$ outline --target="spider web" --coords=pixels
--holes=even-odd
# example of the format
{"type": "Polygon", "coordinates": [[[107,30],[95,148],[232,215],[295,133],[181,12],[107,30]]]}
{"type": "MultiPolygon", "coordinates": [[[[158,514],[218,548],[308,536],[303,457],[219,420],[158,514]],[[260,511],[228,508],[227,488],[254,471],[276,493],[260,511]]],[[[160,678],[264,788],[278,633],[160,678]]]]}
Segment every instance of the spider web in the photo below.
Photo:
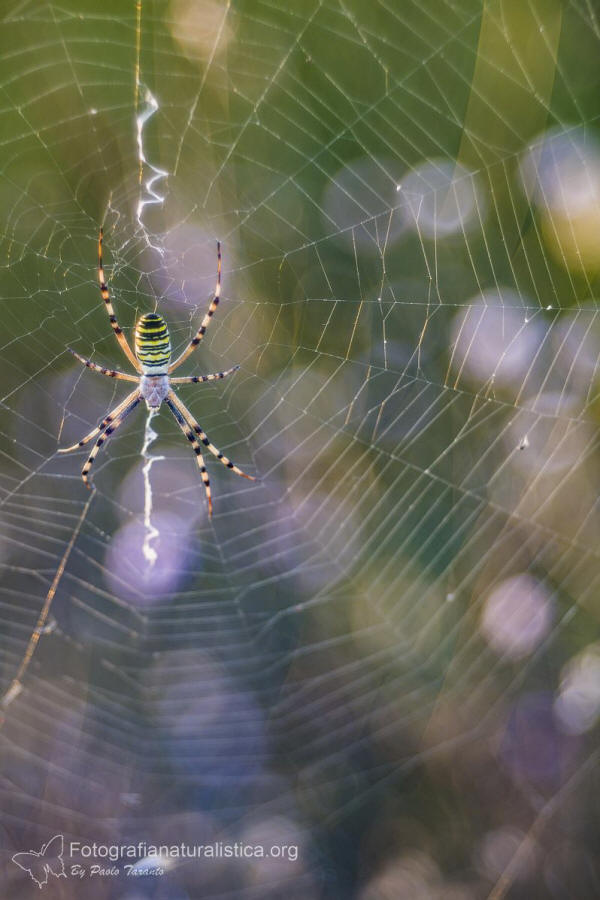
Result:
{"type": "Polygon", "coordinates": [[[289,12],[273,2],[26,3],[3,8],[0,274],[3,312],[0,500],[3,723],[2,827],[5,894],[30,897],[30,879],[10,858],[63,832],[66,842],[298,845],[298,860],[179,861],[161,878],[49,879],[49,896],[94,898],[293,897],[592,897],[597,893],[590,783],[596,758],[592,737],[598,713],[598,306],[600,179],[598,16],[588,0],[436,3],[299,2],[289,12]],[[178,391],[212,441],[257,481],[239,480],[207,453],[216,514],[210,521],[193,453],[166,408],[151,422],[139,408],[96,459],[91,496],[79,479],[83,456],[55,454],[84,435],[125,395],[125,386],[76,365],[65,347],[129,372],[109,326],[95,277],[99,224],[105,228],[105,270],[118,318],[129,338],[138,313],[158,309],[167,319],[175,352],[187,345],[209,304],[216,278],[216,238],[223,246],[223,300],[204,341],[179,374],[241,369],[225,380],[178,391]]]}

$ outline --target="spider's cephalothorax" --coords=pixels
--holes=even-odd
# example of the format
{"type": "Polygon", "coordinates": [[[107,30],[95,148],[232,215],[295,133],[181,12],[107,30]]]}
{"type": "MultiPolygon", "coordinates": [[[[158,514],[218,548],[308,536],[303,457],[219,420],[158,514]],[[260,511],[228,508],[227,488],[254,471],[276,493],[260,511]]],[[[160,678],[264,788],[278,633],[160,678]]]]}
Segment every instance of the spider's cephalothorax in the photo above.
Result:
{"type": "Polygon", "coordinates": [[[213,513],[209,478],[204,463],[200,443],[204,445],[220,462],[240,476],[254,480],[235,465],[211,443],[199,424],[171,387],[175,384],[206,382],[224,378],[237,370],[239,365],[215,374],[170,378],[170,374],[189,356],[201,341],[219,304],[221,279],[221,247],[217,243],[217,281],[213,299],[195,336],[177,359],[171,363],[171,347],[168,329],[164,318],[157,313],[145,313],[138,321],[135,334],[135,356],[120,327],[113,309],[105,279],[102,258],[102,244],[103,234],[101,228],[98,246],[98,274],[101,292],[114,333],[123,351],[137,372],[136,376],[101,366],[69,350],[77,359],[89,368],[116,379],[136,383],[136,388],[87,435],[74,445],[59,451],[63,453],[78,449],[99,435],[91,452],[82,469],[82,478],[87,487],[92,487],[88,475],[95,458],[101,447],[143,398],[149,410],[157,410],[163,401],[167,404],[182,431],[190,442],[195,453],[207,497],[209,516],[213,513]]]}

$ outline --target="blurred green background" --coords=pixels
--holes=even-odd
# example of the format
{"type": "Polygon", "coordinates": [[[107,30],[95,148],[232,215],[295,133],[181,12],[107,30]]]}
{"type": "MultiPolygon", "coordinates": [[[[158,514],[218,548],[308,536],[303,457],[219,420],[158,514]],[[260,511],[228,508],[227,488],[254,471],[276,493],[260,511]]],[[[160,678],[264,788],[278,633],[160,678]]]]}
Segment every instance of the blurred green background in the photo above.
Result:
{"type": "Polygon", "coordinates": [[[7,694],[1,731],[3,895],[27,898],[39,889],[10,858],[63,832],[65,840],[204,844],[215,841],[298,845],[298,860],[174,863],[160,879],[49,879],[48,896],[102,898],[444,898],[591,898],[600,895],[597,861],[596,738],[600,710],[598,444],[600,212],[600,17],[587,0],[391,3],[342,0],[338,3],[189,0],[57,4],[3,2],[0,72],[0,293],[3,314],[0,425],[0,673],[8,692],[59,567],[65,561],[43,634],[16,696],[7,694]],[[91,497],[79,479],[83,456],[55,454],[84,435],[126,394],[123,386],[80,367],[64,348],[129,371],[111,331],[96,283],[96,241],[104,224],[105,268],[117,315],[128,337],[139,313],[157,308],[166,318],[177,350],[195,333],[215,288],[217,238],[223,248],[223,300],[206,338],[182,373],[214,372],[240,364],[232,378],[179,391],[213,442],[258,481],[239,480],[207,455],[216,514],[210,522],[193,453],[166,410],[151,423],[158,437],[143,449],[147,413],[139,408],[97,460],[91,497]]]}

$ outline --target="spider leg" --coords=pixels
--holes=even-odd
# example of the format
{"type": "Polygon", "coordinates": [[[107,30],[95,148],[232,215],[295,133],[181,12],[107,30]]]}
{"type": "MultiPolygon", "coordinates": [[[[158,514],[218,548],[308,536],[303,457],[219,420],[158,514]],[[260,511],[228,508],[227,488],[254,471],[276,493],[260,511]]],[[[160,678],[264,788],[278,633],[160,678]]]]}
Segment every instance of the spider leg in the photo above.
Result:
{"type": "Polygon", "coordinates": [[[238,475],[252,481],[256,480],[255,477],[247,474],[234,464],[210,442],[206,435],[189,410],[177,396],[173,391],[170,391],[166,400],[172,410],[175,407],[186,422],[193,430],[200,440],[216,458],[220,460],[226,467],[230,469],[238,475]]]}
{"type": "Polygon", "coordinates": [[[207,311],[198,330],[188,346],[176,360],[169,366],[168,371],[170,373],[180,366],[183,361],[190,355],[203,338],[205,333],[216,310],[219,303],[221,287],[221,257],[220,242],[217,240],[217,280],[213,299],[207,311]]]}
{"type": "Polygon", "coordinates": [[[222,379],[238,370],[241,366],[237,365],[223,372],[206,375],[177,377],[177,378],[169,378],[170,384],[198,383],[202,383],[210,381],[222,379]]]}
{"type": "Polygon", "coordinates": [[[209,477],[208,476],[200,446],[194,435],[193,431],[182,414],[178,409],[174,401],[175,397],[174,393],[170,391],[165,400],[177,421],[181,429],[191,443],[196,456],[207,498],[209,518],[212,518],[212,502],[209,477]]]}
{"type": "Polygon", "coordinates": [[[65,348],[80,362],[91,370],[98,371],[102,374],[119,380],[134,382],[138,382],[139,378],[136,376],[120,372],[119,370],[110,369],[97,364],[88,359],[85,358],[70,348],[65,348]]]}
{"type": "Polygon", "coordinates": [[[67,453],[77,449],[85,445],[109,424],[120,416],[127,406],[138,392],[137,389],[131,393],[100,422],[99,426],[95,428],[87,435],[74,445],[64,448],[59,449],[57,453],[67,453]]]}
{"type": "Polygon", "coordinates": [[[139,391],[136,391],[129,403],[123,410],[118,417],[113,420],[113,424],[109,425],[97,440],[82,470],[82,478],[86,487],[91,488],[91,482],[87,477],[95,458],[101,447],[120,426],[126,418],[140,402],[141,398],[139,391]]]}
{"type": "Polygon", "coordinates": [[[103,266],[102,248],[103,242],[103,229],[101,228],[99,233],[98,250],[98,276],[101,294],[105,304],[114,333],[123,351],[133,366],[138,372],[142,371],[140,362],[136,358],[129,345],[127,340],[120,327],[110,299],[109,291],[106,284],[103,266]]]}

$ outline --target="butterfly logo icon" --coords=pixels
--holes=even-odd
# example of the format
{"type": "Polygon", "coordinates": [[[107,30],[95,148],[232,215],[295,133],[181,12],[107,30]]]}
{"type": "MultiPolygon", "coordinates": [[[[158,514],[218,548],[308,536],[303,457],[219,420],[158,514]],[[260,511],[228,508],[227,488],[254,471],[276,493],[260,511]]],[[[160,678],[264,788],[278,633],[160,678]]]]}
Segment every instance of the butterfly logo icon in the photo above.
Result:
{"type": "Polygon", "coordinates": [[[27,872],[40,888],[48,882],[48,877],[50,873],[56,877],[67,877],[62,857],[64,849],[64,839],[62,834],[58,834],[42,846],[39,852],[33,851],[16,853],[12,857],[12,861],[22,869],[27,872]]]}

